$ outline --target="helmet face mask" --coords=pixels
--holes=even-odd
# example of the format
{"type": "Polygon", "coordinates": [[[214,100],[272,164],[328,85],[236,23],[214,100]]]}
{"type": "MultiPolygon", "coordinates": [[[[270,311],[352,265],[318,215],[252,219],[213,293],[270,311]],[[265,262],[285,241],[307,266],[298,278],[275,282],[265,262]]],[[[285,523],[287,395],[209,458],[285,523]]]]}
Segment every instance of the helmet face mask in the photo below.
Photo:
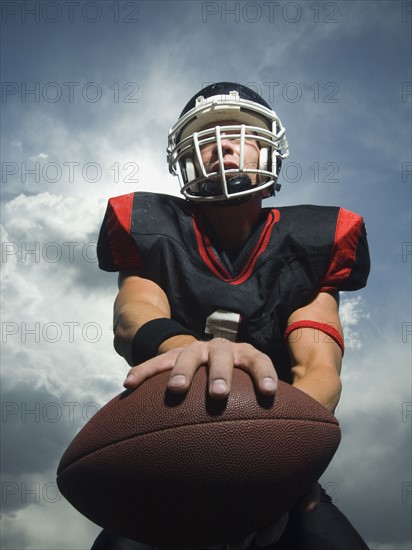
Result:
{"type": "Polygon", "coordinates": [[[169,131],[168,154],[169,169],[171,173],[178,176],[182,194],[192,201],[204,202],[227,201],[233,199],[243,199],[263,189],[268,189],[270,195],[280,187],[277,182],[281,161],[288,156],[288,147],[285,135],[285,130],[278,117],[263,100],[251,90],[241,85],[230,83],[221,83],[207,88],[189,102],[175,126],[169,131]],[[224,151],[229,148],[236,150],[236,161],[225,158],[224,151]],[[254,101],[244,98],[253,95],[259,98],[254,101]],[[214,156],[207,164],[204,159],[209,156],[214,156]],[[218,86],[220,94],[214,91],[218,86]],[[254,153],[249,152],[251,148],[255,149],[254,153]],[[251,157],[257,159],[250,162],[251,157]]]}

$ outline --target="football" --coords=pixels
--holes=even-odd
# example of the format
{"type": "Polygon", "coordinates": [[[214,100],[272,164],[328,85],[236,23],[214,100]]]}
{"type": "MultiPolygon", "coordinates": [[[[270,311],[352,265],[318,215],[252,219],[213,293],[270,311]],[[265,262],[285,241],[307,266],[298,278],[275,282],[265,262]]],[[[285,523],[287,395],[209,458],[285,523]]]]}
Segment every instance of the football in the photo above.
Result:
{"type": "Polygon", "coordinates": [[[58,468],[57,481],[60,491],[77,510],[92,521],[122,536],[148,544],[175,546],[209,546],[240,539],[273,523],[276,518],[294,506],[311,488],[329,464],[340,442],[339,423],[333,415],[309,396],[288,384],[280,382],[275,399],[258,394],[249,375],[235,368],[230,396],[224,401],[211,399],[207,393],[207,370],[204,366],[197,372],[187,395],[174,394],[165,389],[169,373],[162,373],[148,380],[134,391],[125,391],[113,399],[95,414],[77,435],[64,453],[58,468]]]}

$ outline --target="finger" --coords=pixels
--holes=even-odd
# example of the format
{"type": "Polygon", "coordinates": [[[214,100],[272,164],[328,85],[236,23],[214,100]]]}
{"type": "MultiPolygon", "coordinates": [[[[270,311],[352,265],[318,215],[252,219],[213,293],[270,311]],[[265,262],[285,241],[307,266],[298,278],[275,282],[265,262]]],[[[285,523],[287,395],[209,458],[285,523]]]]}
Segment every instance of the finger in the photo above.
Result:
{"type": "Polygon", "coordinates": [[[199,367],[207,363],[208,359],[208,354],[204,343],[200,342],[196,342],[184,348],[179,354],[173,367],[168,383],[168,388],[175,393],[185,393],[189,388],[195,373],[199,367]]]}
{"type": "Polygon", "coordinates": [[[223,341],[219,339],[215,339],[209,342],[209,379],[208,386],[210,396],[217,399],[222,399],[227,397],[230,391],[233,373],[234,363],[234,354],[232,345],[228,342],[223,341]]]}
{"type": "Polygon", "coordinates": [[[278,383],[278,379],[276,371],[270,358],[249,344],[243,344],[235,347],[235,366],[241,368],[249,373],[258,389],[263,395],[274,395],[276,392],[278,383]]]}
{"type": "Polygon", "coordinates": [[[130,389],[136,388],[149,378],[159,373],[172,369],[175,363],[176,359],[182,348],[177,348],[164,354],[155,357],[130,369],[126,378],[123,384],[125,388],[130,389]]]}
{"type": "Polygon", "coordinates": [[[315,511],[319,503],[320,499],[320,486],[317,482],[308,493],[303,497],[299,503],[299,511],[302,513],[309,513],[315,511]]]}
{"type": "Polygon", "coordinates": [[[265,529],[259,532],[256,537],[255,541],[257,546],[267,546],[273,544],[279,540],[283,533],[286,527],[289,518],[289,514],[285,513],[273,524],[265,529]]]}

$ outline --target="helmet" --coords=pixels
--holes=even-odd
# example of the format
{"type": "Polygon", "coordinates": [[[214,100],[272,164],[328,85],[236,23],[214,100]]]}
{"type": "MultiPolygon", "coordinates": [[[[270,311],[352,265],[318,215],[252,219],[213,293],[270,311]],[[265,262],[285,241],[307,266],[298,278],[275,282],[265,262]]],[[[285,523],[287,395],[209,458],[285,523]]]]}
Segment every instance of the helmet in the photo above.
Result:
{"type": "Polygon", "coordinates": [[[229,82],[222,82],[208,86],[192,97],[183,110],[178,121],[169,131],[167,152],[170,173],[178,176],[182,195],[193,201],[226,201],[234,199],[248,199],[250,195],[265,188],[269,190],[268,196],[273,194],[281,188],[277,182],[282,160],[288,157],[288,145],[285,135],[285,130],[279,118],[262,97],[246,86],[229,82]],[[239,166],[231,164],[225,166],[222,145],[222,136],[239,146],[239,166]],[[250,166],[244,163],[245,141],[254,140],[259,146],[259,158],[258,165],[250,166]],[[216,150],[216,161],[210,169],[203,161],[201,154],[202,147],[211,144],[216,150]]]}

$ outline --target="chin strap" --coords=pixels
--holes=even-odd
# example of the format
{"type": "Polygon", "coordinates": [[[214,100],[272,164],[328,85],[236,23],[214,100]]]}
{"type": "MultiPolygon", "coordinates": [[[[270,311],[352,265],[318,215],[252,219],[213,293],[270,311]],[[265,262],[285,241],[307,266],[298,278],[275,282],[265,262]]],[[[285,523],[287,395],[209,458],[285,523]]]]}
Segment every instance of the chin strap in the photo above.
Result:
{"type": "MultiPolygon", "coordinates": [[[[248,190],[252,188],[252,184],[251,179],[247,176],[236,176],[226,181],[228,192],[232,194],[235,193],[248,190]]],[[[217,196],[222,194],[222,187],[221,182],[217,181],[208,180],[201,185],[201,190],[199,194],[201,196],[217,196]]]]}
{"type": "MultiPolygon", "coordinates": [[[[235,176],[227,181],[227,188],[230,194],[251,189],[252,185],[251,179],[247,176],[235,176]]],[[[222,187],[221,182],[209,180],[201,184],[201,191],[195,194],[198,196],[218,196],[222,194],[222,187]]],[[[224,207],[235,206],[244,203],[250,199],[251,195],[247,195],[230,199],[223,199],[219,201],[212,201],[208,204],[212,206],[221,208],[224,207]]]]}

